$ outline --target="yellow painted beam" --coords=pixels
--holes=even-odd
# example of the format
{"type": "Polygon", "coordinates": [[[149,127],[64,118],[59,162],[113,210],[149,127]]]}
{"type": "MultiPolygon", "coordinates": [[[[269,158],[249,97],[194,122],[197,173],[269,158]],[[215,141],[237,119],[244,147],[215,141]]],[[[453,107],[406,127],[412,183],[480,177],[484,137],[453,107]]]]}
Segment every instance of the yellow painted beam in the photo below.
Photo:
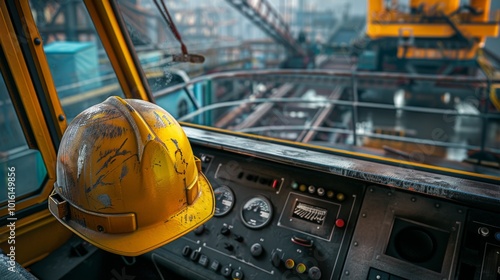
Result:
{"type": "MultiPolygon", "coordinates": [[[[483,22],[488,20],[490,13],[491,0],[470,0],[470,6],[476,9],[477,10],[482,12],[482,14],[473,17],[475,21],[483,21],[483,22]]],[[[497,1],[499,0],[494,0],[497,1]]]]}
{"type": "Polygon", "coordinates": [[[423,7],[423,12],[429,13],[433,10],[438,10],[444,12],[444,14],[449,14],[455,11],[459,8],[460,4],[460,0],[450,0],[446,1],[440,0],[410,0],[410,7],[415,8],[423,7]]]}
{"type": "MultiPolygon", "coordinates": [[[[16,36],[5,1],[0,1],[0,33],[0,45],[6,57],[7,65],[2,65],[2,71],[9,71],[13,73],[14,85],[20,94],[19,98],[22,104],[20,110],[27,112],[27,116],[30,127],[22,128],[32,130],[36,143],[37,148],[40,152],[47,170],[48,179],[42,188],[40,193],[23,200],[16,201],[16,211],[18,211],[46,200],[51,192],[55,181],[56,153],[54,143],[52,142],[48,127],[33,85],[18,39],[23,37],[16,36]]],[[[0,210],[0,216],[4,216],[9,213],[5,204],[0,210]]],[[[23,174],[17,173],[16,176],[31,176],[31,174],[23,174]]]]}
{"type": "MultiPolygon", "coordinates": [[[[10,91],[14,89],[19,93],[20,106],[17,110],[26,112],[28,125],[22,129],[32,131],[36,147],[40,152],[47,171],[47,178],[44,182],[39,192],[26,198],[16,197],[14,208],[9,209],[14,212],[15,224],[15,243],[10,242],[11,228],[6,226],[0,229],[0,248],[7,254],[14,252],[16,260],[23,265],[28,265],[41,259],[60,246],[71,237],[71,232],[61,226],[46,208],[22,218],[18,218],[17,214],[22,210],[46,201],[53,188],[55,180],[56,164],[56,152],[47,125],[47,120],[43,113],[28,69],[19,43],[20,39],[31,39],[37,32],[35,25],[24,26],[26,35],[16,34],[5,1],[0,1],[0,47],[4,53],[7,63],[0,66],[3,73],[12,73],[13,82],[8,87],[10,91]]],[[[42,79],[51,73],[46,69],[42,69],[47,66],[42,62],[41,55],[35,46],[31,46],[35,60],[40,59],[36,64],[37,70],[42,75],[42,79]]],[[[9,213],[8,204],[6,203],[0,206],[0,217],[6,217],[9,213]]],[[[52,87],[50,77],[43,86],[46,94],[52,95],[50,87],[52,87]]],[[[29,170],[16,169],[16,176],[32,176],[29,170]]],[[[28,1],[24,1],[16,7],[23,13],[27,13],[28,1]]],[[[25,24],[32,22],[32,18],[25,18],[25,24]]],[[[64,127],[59,125],[60,131],[64,127]]],[[[52,114],[58,110],[52,110],[52,114]]]]}
{"type": "Polygon", "coordinates": [[[36,26],[28,1],[20,1],[19,6],[19,10],[23,24],[25,37],[30,49],[32,58],[33,57],[36,69],[40,78],[40,82],[43,88],[46,98],[49,103],[49,107],[52,119],[50,120],[55,124],[59,138],[61,138],[67,126],[67,121],[59,100],[56,89],[43,47],[43,43],[42,38],[36,26]]]}
{"type": "Polygon", "coordinates": [[[478,47],[477,43],[468,49],[467,48],[454,50],[448,49],[442,49],[444,50],[429,48],[430,49],[410,47],[405,50],[405,48],[401,47],[398,48],[397,57],[399,58],[414,59],[424,59],[428,60],[437,59],[445,59],[468,60],[472,60],[476,58],[478,47]]]}
{"type": "MultiPolygon", "coordinates": [[[[371,23],[367,25],[367,35],[374,39],[386,37],[398,37],[401,29],[409,30],[409,29],[413,30],[413,37],[444,38],[453,36],[455,32],[448,24],[418,24],[384,23],[371,23]]],[[[462,24],[458,26],[461,31],[469,36],[482,38],[483,37],[493,37],[498,36],[499,30],[499,26],[496,22],[491,24],[462,24]]]]}

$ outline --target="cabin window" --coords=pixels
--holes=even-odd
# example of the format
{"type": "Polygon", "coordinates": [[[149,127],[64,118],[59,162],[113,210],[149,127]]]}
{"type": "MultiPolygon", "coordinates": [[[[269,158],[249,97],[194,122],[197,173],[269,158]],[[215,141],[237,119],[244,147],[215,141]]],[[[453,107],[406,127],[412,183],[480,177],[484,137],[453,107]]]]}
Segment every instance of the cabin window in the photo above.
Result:
{"type": "MultiPolygon", "coordinates": [[[[118,10],[121,14],[133,45],[137,54],[141,67],[147,78],[148,83],[157,104],[166,110],[176,119],[185,115],[190,112],[194,111],[196,106],[193,101],[194,95],[192,86],[166,94],[161,93],[171,87],[188,82],[190,80],[189,76],[199,74],[204,71],[205,64],[201,63],[197,63],[177,62],[173,61],[173,57],[182,53],[180,44],[152,0],[141,1],[141,6],[131,4],[131,1],[118,1],[119,6],[118,10]]],[[[188,32],[182,32],[181,37],[188,41],[191,34],[188,32]]],[[[199,51],[186,41],[190,52],[195,52],[199,51]]],[[[185,22],[178,19],[175,23],[180,25],[185,22]]],[[[191,20],[194,20],[195,15],[191,13],[191,20]]]]}
{"type": "Polygon", "coordinates": [[[29,148],[11,99],[6,85],[2,75],[0,75],[0,174],[0,180],[2,188],[0,192],[0,204],[6,204],[13,194],[17,200],[40,189],[47,177],[47,170],[39,151],[34,149],[29,148]]]}
{"type": "MultiPolygon", "coordinates": [[[[42,4],[40,8],[32,7],[33,15],[43,39],[46,56],[62,106],[69,122],[82,111],[112,96],[124,96],[113,68],[100,40],[94,25],[83,2],[67,1],[54,1],[42,4]],[[78,11],[75,15],[71,15],[68,11],[78,11]]],[[[39,4],[33,3],[36,7],[39,4]]]]}

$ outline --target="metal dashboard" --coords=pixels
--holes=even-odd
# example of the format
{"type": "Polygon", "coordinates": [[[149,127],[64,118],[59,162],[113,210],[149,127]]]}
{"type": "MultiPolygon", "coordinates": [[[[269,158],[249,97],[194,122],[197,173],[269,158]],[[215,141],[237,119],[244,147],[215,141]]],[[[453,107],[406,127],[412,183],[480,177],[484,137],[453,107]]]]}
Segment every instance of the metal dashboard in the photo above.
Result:
{"type": "Polygon", "coordinates": [[[458,279],[500,279],[500,220],[496,207],[500,205],[498,184],[491,182],[481,182],[352,158],[303,148],[185,127],[196,155],[201,158],[203,169],[214,189],[216,200],[216,215],[208,222],[187,235],[148,254],[159,265],[188,279],[458,279]]]}

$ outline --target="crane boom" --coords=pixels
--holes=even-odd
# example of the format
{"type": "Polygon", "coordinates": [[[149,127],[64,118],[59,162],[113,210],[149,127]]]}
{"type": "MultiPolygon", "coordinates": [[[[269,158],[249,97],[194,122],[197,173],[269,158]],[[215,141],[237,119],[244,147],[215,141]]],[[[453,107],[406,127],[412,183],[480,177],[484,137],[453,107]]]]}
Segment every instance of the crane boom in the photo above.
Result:
{"type": "Polygon", "coordinates": [[[294,54],[306,55],[306,53],[297,41],[293,37],[288,26],[277,11],[272,7],[268,1],[264,0],[225,0],[231,5],[249,19],[277,42],[284,46],[288,51],[294,54]]]}

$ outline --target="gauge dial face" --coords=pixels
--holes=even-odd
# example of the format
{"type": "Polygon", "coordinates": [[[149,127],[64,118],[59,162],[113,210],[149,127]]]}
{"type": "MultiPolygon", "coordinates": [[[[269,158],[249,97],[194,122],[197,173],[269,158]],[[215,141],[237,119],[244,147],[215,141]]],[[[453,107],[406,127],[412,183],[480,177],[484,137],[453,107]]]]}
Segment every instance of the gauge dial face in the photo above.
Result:
{"type": "Polygon", "coordinates": [[[235,199],[234,194],[230,188],[224,185],[223,185],[215,189],[214,190],[215,202],[216,200],[215,207],[215,211],[214,216],[224,216],[230,211],[234,205],[234,201],[235,199]]]}
{"type": "Polygon", "coordinates": [[[266,198],[261,196],[257,196],[250,199],[242,206],[241,211],[241,218],[244,225],[250,228],[254,229],[263,227],[271,221],[273,212],[271,202],[266,198]]]}

